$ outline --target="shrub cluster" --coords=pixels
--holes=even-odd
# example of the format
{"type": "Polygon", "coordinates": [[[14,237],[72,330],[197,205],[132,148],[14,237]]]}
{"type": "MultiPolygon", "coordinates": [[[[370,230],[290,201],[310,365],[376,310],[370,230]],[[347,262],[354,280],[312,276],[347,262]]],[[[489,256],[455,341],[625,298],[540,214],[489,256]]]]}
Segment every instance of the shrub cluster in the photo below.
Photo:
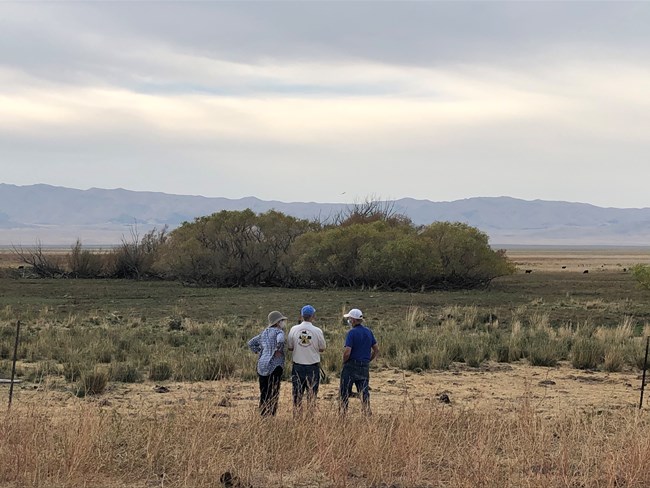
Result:
{"type": "Polygon", "coordinates": [[[33,276],[43,278],[120,278],[133,279],[158,278],[154,270],[154,265],[160,250],[167,238],[167,229],[160,230],[154,229],[140,237],[136,230],[132,230],[131,240],[124,239],[121,245],[108,251],[93,251],[83,248],[81,241],[77,240],[71,248],[70,252],[64,255],[50,254],[43,250],[41,244],[29,249],[14,247],[14,252],[23,262],[29,266],[29,270],[33,276]]]}
{"type": "Polygon", "coordinates": [[[361,207],[333,223],[326,224],[293,218],[276,211],[257,214],[250,210],[238,211],[223,211],[187,222],[171,232],[153,230],[140,238],[134,233],[131,239],[109,253],[94,253],[84,249],[78,240],[63,262],[51,258],[40,249],[18,252],[40,277],[64,276],[83,278],[105,277],[138,279],[154,277],[179,280],[185,283],[225,287],[242,286],[273,286],[319,288],[326,287],[357,287],[393,290],[461,289],[483,287],[496,277],[512,273],[514,269],[503,252],[490,249],[487,235],[468,225],[460,223],[436,222],[424,227],[415,226],[409,219],[388,213],[380,207],[361,207]]]}

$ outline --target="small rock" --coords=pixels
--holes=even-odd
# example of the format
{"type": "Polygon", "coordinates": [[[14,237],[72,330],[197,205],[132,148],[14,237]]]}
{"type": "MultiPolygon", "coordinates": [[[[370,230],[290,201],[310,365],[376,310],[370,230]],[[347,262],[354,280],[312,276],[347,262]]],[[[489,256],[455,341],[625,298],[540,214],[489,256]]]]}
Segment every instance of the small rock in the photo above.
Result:
{"type": "Polygon", "coordinates": [[[445,392],[438,397],[439,402],[447,404],[450,404],[451,402],[450,397],[445,392]]]}
{"type": "Polygon", "coordinates": [[[230,407],[232,406],[232,402],[231,401],[228,397],[224,397],[218,402],[218,406],[225,407],[230,407]]]}

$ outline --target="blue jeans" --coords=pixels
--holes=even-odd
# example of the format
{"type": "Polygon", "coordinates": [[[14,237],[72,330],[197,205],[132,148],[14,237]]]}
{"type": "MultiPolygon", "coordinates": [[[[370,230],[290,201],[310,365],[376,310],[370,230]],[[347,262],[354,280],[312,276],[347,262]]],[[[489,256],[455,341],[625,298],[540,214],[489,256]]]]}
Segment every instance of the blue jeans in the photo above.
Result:
{"type": "Polygon", "coordinates": [[[308,399],[311,401],[315,400],[318,392],[320,379],[320,363],[308,365],[293,363],[292,372],[292,390],[294,407],[301,407],[303,397],[306,390],[308,399]]]}
{"type": "Polygon", "coordinates": [[[347,410],[350,396],[352,392],[352,386],[355,385],[357,390],[361,395],[362,401],[362,409],[365,414],[370,414],[369,372],[369,362],[354,360],[348,360],[343,366],[340,382],[340,402],[341,412],[345,413],[347,410]]]}

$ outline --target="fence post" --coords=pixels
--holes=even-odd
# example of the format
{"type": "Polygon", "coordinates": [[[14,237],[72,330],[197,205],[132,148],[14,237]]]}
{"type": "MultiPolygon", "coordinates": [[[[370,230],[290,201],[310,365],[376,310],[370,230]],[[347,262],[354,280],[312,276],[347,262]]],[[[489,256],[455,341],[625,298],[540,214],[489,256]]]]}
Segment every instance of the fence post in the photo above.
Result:
{"type": "Polygon", "coordinates": [[[647,363],[648,357],[648,352],[650,344],[650,337],[649,335],[646,339],[646,345],[644,361],[643,368],[642,381],[640,397],[639,409],[643,408],[642,407],[643,401],[644,391],[646,376],[647,363]]]}
{"type": "Polygon", "coordinates": [[[20,326],[20,320],[17,320],[16,325],[16,332],[14,348],[11,376],[10,382],[9,397],[8,408],[11,408],[12,401],[15,376],[16,369],[17,355],[19,342],[20,326]]]}

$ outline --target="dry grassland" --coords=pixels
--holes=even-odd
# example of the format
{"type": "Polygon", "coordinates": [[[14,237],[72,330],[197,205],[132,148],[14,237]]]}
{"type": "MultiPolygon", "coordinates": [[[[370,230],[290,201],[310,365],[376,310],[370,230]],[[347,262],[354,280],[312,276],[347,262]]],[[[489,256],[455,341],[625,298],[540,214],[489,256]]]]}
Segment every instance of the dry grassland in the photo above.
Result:
{"type": "MultiPolygon", "coordinates": [[[[614,373],[574,369],[565,360],[555,367],[532,367],[525,361],[498,363],[489,360],[476,369],[455,362],[448,371],[411,372],[384,366],[371,371],[372,418],[361,416],[358,399],[352,399],[348,417],[340,418],[337,411],[337,378],[321,386],[317,409],[304,417],[293,418],[289,382],[282,382],[279,416],[262,420],[257,413],[258,387],[253,381],[165,382],[163,391],[150,381],[130,384],[111,383],[103,395],[76,398],[62,378],[48,376],[42,383],[18,385],[12,409],[0,409],[0,486],[13,487],[240,487],[404,488],[445,487],[608,487],[650,487],[650,405],[638,411],[641,378],[638,369],[614,373]],[[220,481],[227,471],[234,479],[220,481]],[[440,401],[446,394],[451,403],[440,401]]],[[[623,268],[650,260],[648,252],[636,251],[515,250],[507,252],[521,270],[534,269],[529,288],[521,292],[529,302],[552,281],[534,276],[565,273],[578,283],[584,269],[589,269],[603,300],[586,312],[603,315],[608,312],[621,318],[630,309],[643,318],[643,294],[633,295],[623,268]],[[622,311],[609,304],[606,287],[627,297],[622,311]]],[[[495,285],[494,295],[510,308],[509,296],[529,283],[521,275],[515,283],[512,276],[495,285]]],[[[561,313],[570,316],[578,312],[560,290],[561,313]]],[[[423,295],[422,300],[432,298],[460,302],[464,294],[423,295]]],[[[313,292],[294,292],[290,299],[299,302],[313,296],[313,292]]],[[[0,384],[0,400],[5,400],[9,386],[0,384]]],[[[481,295],[469,295],[469,300],[489,300],[481,295]]],[[[289,290],[273,297],[277,300],[292,294],[289,290]]],[[[339,304],[333,298],[330,307],[338,312],[339,304]]],[[[545,300],[558,310],[551,294],[545,300]]],[[[228,295],[229,305],[234,307],[234,295],[228,295]]],[[[384,307],[392,296],[384,295],[384,307]]]]}
{"type": "Polygon", "coordinates": [[[302,418],[292,418],[288,382],[282,385],[281,409],[277,418],[260,419],[256,411],[256,385],[238,382],[168,383],[169,393],[155,393],[151,383],[116,387],[101,397],[82,400],[60,391],[20,390],[13,410],[0,413],[0,476],[5,486],[208,487],[220,486],[285,487],[649,487],[650,431],[646,412],[638,413],[634,407],[638,392],[627,384],[637,378],[631,374],[581,373],[564,366],[551,369],[514,365],[511,370],[459,371],[413,375],[392,371],[373,372],[372,418],[362,417],[355,399],[346,419],[337,415],[334,384],[323,385],[317,411],[302,418]],[[240,481],[223,485],[219,480],[228,471],[240,481]],[[437,400],[441,393],[449,394],[450,405],[437,400]]]}
{"type": "Polygon", "coordinates": [[[583,248],[561,247],[542,248],[530,247],[512,248],[507,250],[507,257],[521,270],[530,269],[536,271],[572,273],[587,270],[591,272],[600,272],[604,271],[623,272],[636,264],[650,264],[650,248],[631,247],[627,248],[599,248],[587,249],[583,248]]]}

